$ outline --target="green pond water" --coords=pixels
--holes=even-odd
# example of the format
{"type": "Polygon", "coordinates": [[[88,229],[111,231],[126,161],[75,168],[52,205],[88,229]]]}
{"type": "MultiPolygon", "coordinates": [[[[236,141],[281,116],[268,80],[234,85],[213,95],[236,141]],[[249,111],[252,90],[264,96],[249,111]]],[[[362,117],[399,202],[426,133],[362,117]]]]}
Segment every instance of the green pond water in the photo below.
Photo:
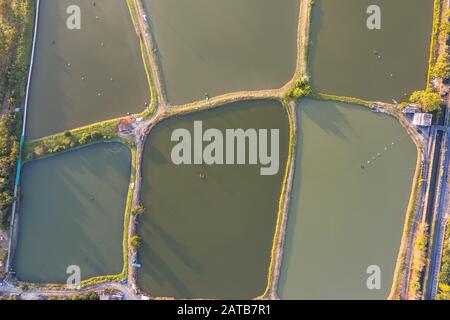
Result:
{"type": "Polygon", "coordinates": [[[138,255],[142,266],[139,277],[139,285],[145,291],[157,296],[172,296],[180,298],[253,298],[263,293],[267,283],[267,276],[278,209],[279,198],[287,157],[289,141],[289,126],[287,114],[278,101],[253,101],[227,105],[213,111],[207,111],[164,121],[151,132],[145,147],[143,170],[142,200],[147,210],[140,222],[140,232],[144,242],[138,255]],[[171,159],[171,152],[176,143],[169,140],[174,129],[185,128],[192,132],[194,120],[203,120],[203,129],[214,128],[221,130],[238,128],[271,129],[280,129],[280,169],[277,175],[260,176],[260,165],[174,165],[171,159]]]}
{"type": "Polygon", "coordinates": [[[31,87],[29,110],[27,124],[27,139],[33,139],[84,125],[125,115],[127,112],[136,113],[145,110],[145,103],[149,101],[149,90],[141,56],[139,41],[125,0],[41,0],[39,26],[31,87]],[[81,30],[69,30],[65,24],[69,16],[65,10],[71,5],[79,5],[81,12],[81,30]]]}
{"type": "Polygon", "coordinates": [[[313,7],[309,66],[314,88],[320,92],[345,96],[352,96],[374,101],[382,101],[391,102],[393,98],[401,102],[405,93],[409,95],[413,90],[420,90],[425,87],[432,27],[433,7],[434,0],[316,0],[313,7]],[[381,30],[369,30],[365,22],[370,15],[365,12],[370,5],[378,5],[381,10],[381,30]]]}
{"type": "Polygon", "coordinates": [[[82,279],[103,275],[117,274],[121,272],[123,265],[122,243],[125,206],[131,170],[131,155],[128,148],[118,143],[101,143],[49,158],[28,163],[23,167],[21,206],[19,213],[19,237],[13,266],[19,279],[27,282],[50,283],[65,283],[68,276],[65,271],[69,265],[80,266],[82,279]]]}
{"type": "Polygon", "coordinates": [[[190,1],[168,0],[144,0],[145,9],[149,15],[148,19],[156,38],[164,81],[166,85],[168,98],[173,105],[204,99],[205,93],[214,96],[234,91],[280,87],[289,81],[295,71],[297,44],[297,26],[299,11],[299,0],[284,0],[281,6],[279,0],[202,0],[190,1]]]}
{"type": "Polygon", "coordinates": [[[393,117],[372,112],[367,108],[339,103],[304,100],[298,105],[299,127],[299,147],[297,151],[296,174],[294,180],[279,289],[279,295],[284,299],[386,299],[390,291],[408,203],[417,155],[416,148],[404,129],[393,117]],[[368,266],[377,265],[381,271],[381,290],[368,290],[366,283],[368,266]]]}

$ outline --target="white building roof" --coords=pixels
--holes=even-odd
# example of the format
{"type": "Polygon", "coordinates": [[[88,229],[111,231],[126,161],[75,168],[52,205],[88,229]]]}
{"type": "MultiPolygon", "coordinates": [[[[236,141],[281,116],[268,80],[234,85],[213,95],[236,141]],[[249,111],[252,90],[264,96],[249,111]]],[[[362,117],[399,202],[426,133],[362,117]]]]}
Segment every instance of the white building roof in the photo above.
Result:
{"type": "Polygon", "coordinates": [[[421,109],[417,106],[418,105],[410,104],[406,106],[404,110],[404,113],[415,113],[419,111],[421,109]]]}
{"type": "Polygon", "coordinates": [[[413,119],[413,124],[417,126],[431,126],[432,124],[432,114],[426,113],[415,113],[413,119]]]}

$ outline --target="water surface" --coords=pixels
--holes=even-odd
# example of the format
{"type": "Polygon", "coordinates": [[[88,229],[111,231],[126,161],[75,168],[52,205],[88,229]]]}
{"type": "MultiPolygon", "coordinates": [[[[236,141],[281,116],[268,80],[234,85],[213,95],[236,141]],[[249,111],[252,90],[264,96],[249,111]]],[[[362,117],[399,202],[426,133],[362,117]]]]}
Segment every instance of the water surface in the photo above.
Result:
{"type": "Polygon", "coordinates": [[[149,102],[149,91],[141,55],[139,41],[125,0],[42,0],[40,8],[39,26],[31,87],[27,129],[27,139],[33,139],[84,125],[125,115],[127,112],[136,113],[145,110],[145,102],[149,102]],[[71,5],[79,5],[81,12],[81,30],[69,30],[66,25],[67,18],[66,9],[71,5]]]}
{"type": "Polygon", "coordinates": [[[416,148],[404,129],[395,118],[382,114],[375,114],[367,108],[339,103],[305,100],[298,106],[299,126],[299,146],[297,153],[296,173],[293,187],[279,291],[280,296],[285,299],[386,299],[390,291],[416,162],[416,148]],[[376,265],[381,268],[381,290],[367,290],[367,266],[376,265]]]}
{"type": "Polygon", "coordinates": [[[228,105],[215,110],[172,119],[159,124],[151,133],[145,147],[142,198],[147,211],[140,222],[140,234],[144,240],[140,253],[141,270],[139,284],[143,290],[157,296],[172,296],[180,298],[253,298],[262,294],[266,287],[271,250],[278,210],[279,197],[288,152],[289,126],[287,115],[279,102],[267,101],[254,101],[228,105]],[[215,128],[220,130],[240,128],[271,129],[280,129],[280,171],[274,176],[260,176],[260,165],[174,165],[171,160],[171,150],[175,144],[170,141],[171,133],[178,128],[186,128],[192,132],[193,120],[202,120],[204,129],[215,128]],[[207,178],[201,179],[202,173],[207,178]]]}
{"type": "Polygon", "coordinates": [[[320,92],[345,96],[353,96],[369,100],[390,102],[394,99],[400,101],[405,93],[409,95],[412,91],[421,89],[425,87],[432,27],[433,5],[434,0],[315,0],[314,4],[309,65],[313,86],[320,92]],[[370,5],[378,5],[381,10],[381,30],[369,30],[366,25],[366,21],[369,16],[366,11],[370,5]]]}
{"type": "Polygon", "coordinates": [[[125,206],[131,170],[131,155],[128,148],[118,143],[101,143],[48,158],[27,163],[23,169],[18,243],[13,266],[19,279],[27,282],[50,283],[65,283],[68,276],[65,271],[69,265],[80,266],[82,279],[103,275],[117,274],[121,272],[123,265],[122,243],[125,206]]]}
{"type": "Polygon", "coordinates": [[[144,0],[145,7],[155,34],[165,83],[169,100],[173,105],[204,99],[205,93],[214,96],[230,92],[254,89],[279,88],[289,81],[295,71],[297,44],[297,26],[299,10],[299,0],[283,0],[282,4],[277,0],[200,0],[190,1],[168,0],[144,0]]]}

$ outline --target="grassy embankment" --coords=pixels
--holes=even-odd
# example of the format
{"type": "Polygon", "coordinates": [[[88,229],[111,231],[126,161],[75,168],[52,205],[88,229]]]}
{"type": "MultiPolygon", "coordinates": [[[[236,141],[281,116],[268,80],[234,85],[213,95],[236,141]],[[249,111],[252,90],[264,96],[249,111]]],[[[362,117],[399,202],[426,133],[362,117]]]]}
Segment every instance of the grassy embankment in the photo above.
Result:
{"type": "Polygon", "coordinates": [[[285,211],[284,213],[285,203],[288,199],[288,194],[286,191],[288,184],[289,176],[291,169],[291,165],[294,160],[295,155],[296,137],[296,124],[293,122],[295,121],[290,111],[289,104],[283,101],[282,104],[288,117],[290,131],[289,138],[289,143],[288,156],[285,171],[278,203],[279,203],[275,231],[272,243],[271,256],[270,255],[269,270],[267,276],[267,284],[265,289],[263,293],[255,299],[261,299],[267,296],[271,288],[273,279],[275,264],[278,257],[277,252],[278,247],[277,246],[281,239],[280,239],[283,235],[281,228],[283,214],[288,214],[285,211]]]}
{"type": "MultiPolygon", "coordinates": [[[[141,117],[148,118],[153,114],[156,109],[158,102],[156,90],[151,73],[150,61],[148,60],[148,56],[146,52],[145,45],[142,39],[140,37],[140,45],[142,60],[143,61],[148,83],[149,85],[151,100],[149,108],[148,108],[141,113],[141,117]]],[[[133,0],[126,0],[129,10],[132,21],[137,33],[139,33],[137,11],[133,0]]],[[[154,55],[155,53],[151,52],[150,54],[154,55]]]]}
{"type": "Polygon", "coordinates": [[[440,273],[438,279],[439,282],[438,287],[438,292],[436,296],[436,300],[450,300],[450,219],[447,224],[444,241],[442,257],[441,268],[440,273]]]}

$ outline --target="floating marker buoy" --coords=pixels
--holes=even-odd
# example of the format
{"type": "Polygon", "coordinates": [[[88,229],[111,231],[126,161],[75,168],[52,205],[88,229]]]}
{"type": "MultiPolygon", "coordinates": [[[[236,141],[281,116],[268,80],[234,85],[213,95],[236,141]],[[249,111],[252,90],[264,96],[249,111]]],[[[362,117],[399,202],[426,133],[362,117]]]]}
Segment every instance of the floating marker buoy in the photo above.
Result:
{"type": "Polygon", "coordinates": [[[101,96],[102,94],[100,92],[96,95],[101,96]]]}

